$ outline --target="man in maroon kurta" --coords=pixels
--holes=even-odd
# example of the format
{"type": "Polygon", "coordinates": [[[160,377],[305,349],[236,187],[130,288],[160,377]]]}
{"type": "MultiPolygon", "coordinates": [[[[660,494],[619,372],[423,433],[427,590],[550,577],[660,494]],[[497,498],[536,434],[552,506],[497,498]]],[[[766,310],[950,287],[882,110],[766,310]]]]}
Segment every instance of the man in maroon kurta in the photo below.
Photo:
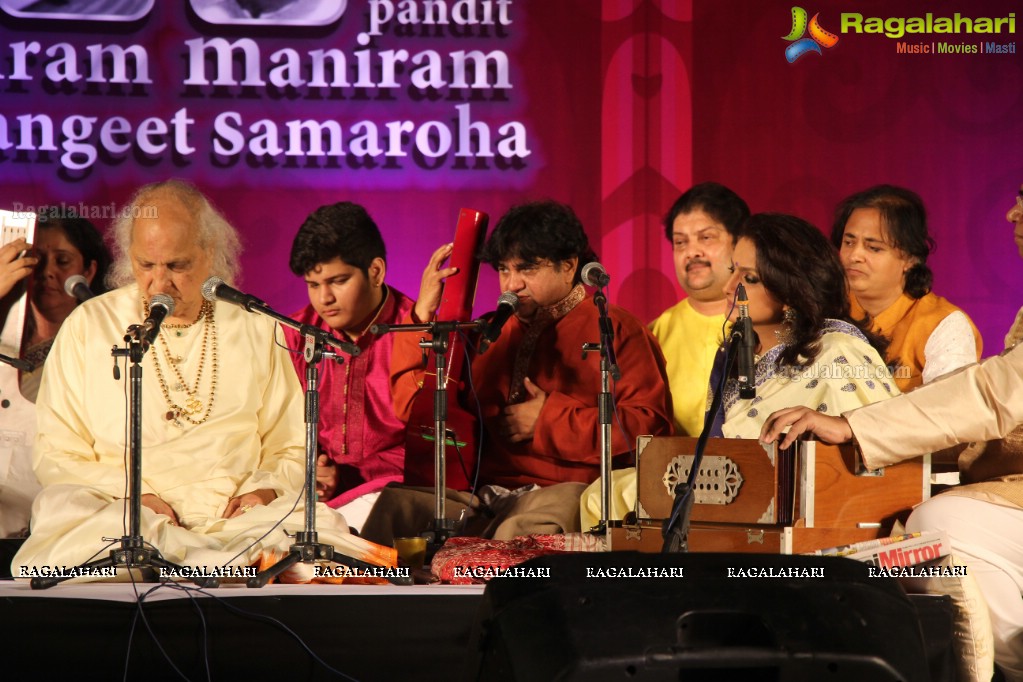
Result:
{"type": "MultiPolygon", "coordinates": [[[[582,354],[583,343],[599,341],[598,312],[580,282],[581,265],[595,259],[581,225],[570,207],[548,201],[517,206],[502,217],[483,249],[482,259],[497,269],[502,290],[516,294],[519,307],[491,346],[472,360],[472,385],[476,391],[485,428],[479,479],[490,513],[499,508],[521,511],[528,496],[518,489],[510,496],[492,486],[508,489],[539,485],[545,504],[563,507],[554,513],[562,530],[578,530],[578,502],[580,490],[599,476],[601,451],[597,401],[601,388],[599,353],[582,354]],[[508,497],[516,497],[516,505],[505,506],[508,497]]],[[[617,410],[612,426],[612,452],[617,462],[629,459],[638,435],[665,435],[671,432],[672,414],[663,358],[654,338],[640,321],[621,308],[610,306],[615,352],[622,376],[611,388],[617,410]]],[[[397,415],[405,419],[426,370],[416,338],[395,338],[392,361],[392,389],[397,415]]],[[[450,244],[436,250],[424,274],[420,295],[408,322],[427,323],[440,303],[440,282],[457,270],[440,267],[452,251],[450,244]]],[[[530,530],[529,524],[511,523],[503,527],[499,517],[485,532],[499,538],[530,530]]],[[[417,532],[421,529],[393,527],[384,530],[377,541],[388,542],[387,532],[417,532]]],[[[376,524],[383,512],[379,503],[372,516],[374,531],[389,524],[376,524]]],[[[464,395],[463,403],[474,408],[475,398],[464,395]]],[[[551,524],[541,523],[538,528],[549,530],[551,524]]]]}
{"type": "MultiPolygon", "coordinates": [[[[405,425],[394,416],[389,383],[393,335],[377,337],[367,331],[375,323],[395,324],[408,315],[413,303],[407,296],[383,283],[386,272],[385,247],[377,227],[363,207],[346,202],[322,207],[309,216],[294,239],[290,261],[292,272],[305,278],[310,304],[292,315],[295,320],[331,332],[337,339],[358,345],[361,352],[355,358],[342,353],[343,363],[326,360],[319,364],[320,419],[318,433],[317,490],[319,498],[332,507],[340,509],[352,527],[358,528],[376,497],[375,493],[389,482],[402,480],[405,451],[405,425]]],[[[302,353],[304,341],[294,329],[284,329],[289,347],[298,351],[291,356],[305,389],[307,364],[302,353]]]]}

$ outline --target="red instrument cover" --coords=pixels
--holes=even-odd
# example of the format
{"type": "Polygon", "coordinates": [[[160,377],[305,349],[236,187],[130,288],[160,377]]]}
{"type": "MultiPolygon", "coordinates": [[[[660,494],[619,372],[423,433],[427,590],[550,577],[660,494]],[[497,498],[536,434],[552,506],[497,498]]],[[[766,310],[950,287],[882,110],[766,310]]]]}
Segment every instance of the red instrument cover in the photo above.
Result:
{"type": "MultiPolygon", "coordinates": [[[[445,464],[446,487],[458,490],[469,490],[472,486],[477,461],[478,439],[478,419],[476,414],[462,407],[458,398],[465,383],[465,375],[470,369],[466,364],[465,337],[461,334],[451,334],[447,357],[447,405],[445,464]]],[[[464,208],[459,213],[452,254],[448,266],[458,268],[458,272],[446,279],[436,319],[440,321],[470,322],[475,298],[480,264],[477,255],[486,233],[489,218],[485,212],[464,208]]],[[[413,401],[406,437],[405,480],[406,485],[434,486],[434,391],[436,387],[436,375],[427,371],[422,388],[413,401]]]]}

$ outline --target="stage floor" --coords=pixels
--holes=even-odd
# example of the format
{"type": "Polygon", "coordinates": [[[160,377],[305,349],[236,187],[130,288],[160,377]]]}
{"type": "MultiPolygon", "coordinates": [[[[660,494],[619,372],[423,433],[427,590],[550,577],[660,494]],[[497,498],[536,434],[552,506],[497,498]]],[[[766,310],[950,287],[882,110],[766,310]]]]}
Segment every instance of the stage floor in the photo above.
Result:
{"type": "Polygon", "coordinates": [[[622,552],[550,555],[520,565],[550,572],[546,578],[503,578],[484,585],[271,585],[252,590],[237,582],[212,590],[179,583],[61,583],[47,590],[32,590],[27,581],[0,580],[0,641],[4,679],[47,680],[70,674],[76,679],[301,680],[528,680],[556,678],[568,670],[578,679],[698,679],[819,679],[786,675],[798,666],[837,666],[846,673],[828,678],[840,681],[881,678],[860,676],[863,662],[888,661],[911,674],[900,679],[943,682],[954,679],[953,608],[950,597],[907,596],[894,578],[868,578],[866,565],[842,558],[736,554],[659,555],[622,552]],[[790,571],[820,568],[820,576],[738,578],[728,574],[736,566],[790,571]]]}
{"type": "Polygon", "coordinates": [[[430,585],[404,587],[348,585],[271,585],[253,590],[236,583],[207,591],[178,585],[135,584],[61,584],[45,591],[32,590],[25,581],[0,581],[0,638],[6,679],[42,680],[73,672],[75,679],[308,680],[335,679],[378,680],[447,680],[459,678],[484,586],[430,585]]]}

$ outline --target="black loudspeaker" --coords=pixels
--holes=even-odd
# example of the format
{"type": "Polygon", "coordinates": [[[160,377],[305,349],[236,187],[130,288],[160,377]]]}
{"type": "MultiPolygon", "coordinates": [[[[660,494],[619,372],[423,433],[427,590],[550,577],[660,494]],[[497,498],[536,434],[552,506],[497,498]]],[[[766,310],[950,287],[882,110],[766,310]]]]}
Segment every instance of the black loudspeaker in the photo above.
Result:
{"type": "Polygon", "coordinates": [[[931,678],[916,608],[893,578],[868,576],[867,565],[842,558],[743,554],[683,554],[665,555],[616,552],[603,554],[573,554],[541,557],[518,566],[521,577],[500,577],[488,583],[476,624],[463,678],[490,682],[498,680],[637,680],[730,681],[734,680],[925,681],[931,678]]]}
{"type": "Polygon", "coordinates": [[[16,539],[0,539],[0,579],[11,579],[13,570],[12,563],[14,557],[24,542],[24,538],[16,539]]]}

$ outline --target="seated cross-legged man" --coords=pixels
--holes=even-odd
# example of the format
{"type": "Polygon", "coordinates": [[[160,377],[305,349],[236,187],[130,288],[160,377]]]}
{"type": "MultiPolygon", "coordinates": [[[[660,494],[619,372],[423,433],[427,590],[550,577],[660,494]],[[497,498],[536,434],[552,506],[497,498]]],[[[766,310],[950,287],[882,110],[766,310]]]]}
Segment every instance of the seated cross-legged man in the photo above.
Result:
{"type": "MultiPolygon", "coordinates": [[[[666,310],[649,325],[663,352],[672,400],[675,432],[679,435],[698,437],[702,432],[707,404],[707,389],[714,360],[729,324],[725,316],[732,303],[723,290],[730,277],[731,259],[735,236],[749,215],[747,203],[728,187],[715,182],[705,182],[692,186],[674,202],[664,219],[665,235],[671,244],[676,276],[687,297],[666,310]]],[[[636,506],[636,468],[615,470],[611,494],[611,519],[621,519],[636,506]]],[[[593,523],[599,515],[599,481],[585,493],[583,503],[584,527],[593,523]]]]}
{"type": "MultiPolygon", "coordinates": [[[[125,385],[129,372],[112,377],[111,345],[120,345],[128,327],[149,318],[154,297],[170,308],[143,360],[140,396],[142,469],[139,532],[166,560],[199,570],[250,566],[274,552],[287,553],[295,532],[304,530],[302,393],[286,352],[274,343],[274,322],[230,304],[204,300],[202,285],[211,275],[233,282],[239,249],[236,231],[197,189],[177,180],[142,187],[114,226],[117,256],[112,272],[119,288],[78,305],[60,328],[46,363],[37,404],[39,428],[33,455],[34,469],[43,488],[33,504],[31,533],[14,560],[14,571],[79,565],[115,547],[103,539],[125,535],[129,409],[125,385]]],[[[380,563],[394,560],[393,552],[350,535],[342,517],[321,505],[316,518],[321,542],[333,545],[339,553],[380,563]]]]}
{"type": "Polygon", "coordinates": [[[681,195],[672,206],[664,220],[665,233],[672,247],[676,276],[687,297],[663,312],[649,327],[664,353],[672,398],[676,430],[679,435],[698,437],[702,431],[707,403],[707,387],[715,355],[723,340],[727,324],[725,317],[732,303],[723,290],[730,277],[731,259],[736,234],[749,216],[749,210],[745,202],[729,188],[714,182],[705,182],[694,186],[681,195]]]}
{"type": "MultiPolygon", "coordinates": [[[[502,217],[482,249],[482,260],[497,269],[502,291],[515,293],[519,305],[492,346],[471,360],[471,386],[477,395],[462,396],[466,406],[479,404],[483,425],[477,496],[456,495],[449,517],[469,508],[465,533],[503,540],[525,534],[579,531],[578,504],[580,491],[599,476],[601,451],[597,401],[601,386],[599,353],[582,354],[582,344],[599,340],[598,311],[580,281],[580,268],[595,258],[579,220],[569,207],[549,200],[515,206],[502,217]]],[[[612,386],[618,413],[612,431],[612,451],[616,461],[628,460],[638,434],[668,435],[671,431],[671,408],[663,360],[654,338],[634,316],[613,305],[609,309],[621,379],[612,386]]],[[[390,487],[383,492],[364,529],[365,537],[387,544],[396,534],[416,534],[428,526],[434,512],[431,493],[390,487]]],[[[417,335],[403,333],[395,341],[392,363],[392,383],[398,417],[406,418],[426,371],[417,335]]],[[[439,306],[442,280],[456,271],[442,266],[453,248],[447,244],[434,253],[423,276],[419,298],[409,320],[418,323],[430,322],[439,306]]]]}
{"type": "MultiPolygon", "coordinates": [[[[760,435],[767,442],[781,441],[784,445],[798,438],[811,436],[832,444],[854,440],[866,466],[873,470],[958,444],[970,444],[957,458],[962,485],[951,487],[916,507],[906,523],[908,531],[946,530],[955,558],[965,563],[986,601],[994,641],[994,659],[1007,680],[1023,680],[1023,497],[1023,402],[1020,398],[1020,385],[1023,381],[1023,309],[1005,337],[1005,349],[1000,356],[967,367],[884,404],[841,413],[842,417],[831,417],[797,407],[778,410],[769,416],[760,435]]],[[[1013,225],[1015,242],[1023,258],[1023,186],[1005,218],[1013,225]]]]}

